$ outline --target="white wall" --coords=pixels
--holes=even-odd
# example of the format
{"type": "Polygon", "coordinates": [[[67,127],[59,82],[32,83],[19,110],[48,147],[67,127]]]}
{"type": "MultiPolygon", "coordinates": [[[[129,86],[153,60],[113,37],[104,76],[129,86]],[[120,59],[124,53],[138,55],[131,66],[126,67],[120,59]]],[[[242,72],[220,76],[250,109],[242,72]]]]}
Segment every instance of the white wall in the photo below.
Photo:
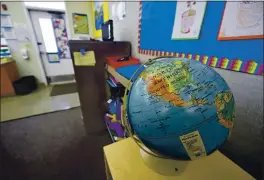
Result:
{"type": "Polygon", "coordinates": [[[88,38],[93,37],[93,32],[92,23],[92,2],[65,2],[66,12],[67,22],[69,27],[69,31],[70,39],[77,39],[81,37],[85,37],[88,38]],[[75,13],[86,14],[88,18],[89,32],[89,34],[76,34],[74,33],[73,22],[73,18],[72,14],[75,13]]]}
{"type": "MultiPolygon", "coordinates": [[[[20,42],[16,40],[7,40],[8,45],[10,49],[12,56],[12,58],[16,61],[18,69],[20,76],[24,76],[31,75],[35,76],[40,83],[46,83],[45,73],[44,73],[40,59],[39,54],[36,50],[35,47],[36,40],[35,40],[34,36],[31,37],[31,42],[28,43],[24,42],[20,42]],[[29,59],[30,60],[24,60],[20,52],[20,49],[25,47],[28,49],[29,59]]],[[[4,11],[1,6],[1,13],[7,13],[11,15],[11,19],[13,24],[16,23],[25,23],[31,35],[32,34],[33,35],[33,30],[23,2],[5,2],[3,3],[7,5],[8,11],[4,11]]]]}
{"type": "MultiPolygon", "coordinates": [[[[126,2],[126,17],[122,20],[118,21],[114,20],[113,22],[114,32],[114,40],[117,41],[127,41],[131,42],[132,48],[132,55],[139,58],[141,61],[145,61],[152,57],[150,56],[140,54],[137,52],[138,40],[138,30],[139,6],[139,2],[126,2]]],[[[113,19],[112,14],[112,9],[111,7],[114,2],[109,2],[109,7],[110,19],[113,19]]]]}

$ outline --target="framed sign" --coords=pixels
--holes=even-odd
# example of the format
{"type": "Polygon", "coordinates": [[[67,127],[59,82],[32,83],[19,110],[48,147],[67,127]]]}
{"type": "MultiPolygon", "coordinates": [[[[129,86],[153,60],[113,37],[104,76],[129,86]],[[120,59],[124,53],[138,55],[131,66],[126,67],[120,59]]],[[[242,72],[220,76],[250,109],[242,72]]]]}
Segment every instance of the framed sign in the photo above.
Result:
{"type": "Polygon", "coordinates": [[[47,53],[48,61],[50,63],[60,63],[60,59],[58,55],[58,53],[47,53]]]}
{"type": "Polygon", "coordinates": [[[74,33],[79,34],[89,34],[88,21],[87,15],[85,14],[73,13],[73,19],[74,33]]]}
{"type": "Polygon", "coordinates": [[[226,2],[224,11],[220,28],[218,36],[218,40],[225,40],[246,39],[253,39],[264,38],[263,27],[263,2],[251,1],[243,1],[241,2],[226,2]]]}

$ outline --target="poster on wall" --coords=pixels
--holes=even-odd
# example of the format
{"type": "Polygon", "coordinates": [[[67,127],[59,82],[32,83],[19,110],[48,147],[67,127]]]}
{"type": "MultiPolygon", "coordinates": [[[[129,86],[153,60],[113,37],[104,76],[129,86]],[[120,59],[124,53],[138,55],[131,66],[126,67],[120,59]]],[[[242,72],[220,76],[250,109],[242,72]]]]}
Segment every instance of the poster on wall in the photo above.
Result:
{"type": "Polygon", "coordinates": [[[58,49],[58,54],[60,59],[70,59],[70,53],[68,45],[68,40],[66,28],[65,21],[63,17],[64,16],[60,16],[54,15],[52,19],[54,30],[56,40],[58,49]]]}
{"type": "Polygon", "coordinates": [[[172,35],[172,40],[187,39],[198,39],[199,37],[200,32],[203,20],[206,7],[206,2],[197,1],[193,1],[179,2],[179,0],[176,4],[176,10],[172,35]]]}
{"type": "Polygon", "coordinates": [[[251,39],[264,38],[263,27],[263,2],[251,1],[243,1],[241,2],[226,2],[221,24],[219,33],[218,38],[218,40],[224,40],[245,39],[251,39]]]}
{"type": "Polygon", "coordinates": [[[109,19],[108,10],[108,2],[104,2],[94,1],[92,4],[92,8],[93,16],[92,14],[93,22],[93,26],[94,34],[95,38],[99,38],[102,37],[101,25],[109,19]]]}
{"type": "Polygon", "coordinates": [[[105,23],[104,22],[104,13],[103,6],[103,2],[96,1],[95,3],[94,1],[94,5],[95,9],[94,12],[95,22],[95,26],[96,30],[100,30],[101,28],[101,24],[105,23]]]}
{"type": "Polygon", "coordinates": [[[73,19],[74,33],[77,34],[89,34],[88,19],[87,15],[85,14],[73,13],[73,19]]]}

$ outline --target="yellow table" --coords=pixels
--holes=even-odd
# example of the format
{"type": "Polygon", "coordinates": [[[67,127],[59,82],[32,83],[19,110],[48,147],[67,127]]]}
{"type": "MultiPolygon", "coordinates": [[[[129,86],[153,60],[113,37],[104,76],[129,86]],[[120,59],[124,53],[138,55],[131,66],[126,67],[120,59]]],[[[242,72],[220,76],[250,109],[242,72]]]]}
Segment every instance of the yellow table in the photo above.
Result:
{"type": "Polygon", "coordinates": [[[112,175],[113,180],[250,180],[254,178],[218,151],[215,152],[209,156],[198,160],[188,162],[184,172],[177,176],[164,176],[155,172],[151,169],[146,166],[141,157],[140,153],[139,148],[135,142],[130,138],[126,139],[104,147],[105,162],[107,179],[110,180],[112,175]]]}

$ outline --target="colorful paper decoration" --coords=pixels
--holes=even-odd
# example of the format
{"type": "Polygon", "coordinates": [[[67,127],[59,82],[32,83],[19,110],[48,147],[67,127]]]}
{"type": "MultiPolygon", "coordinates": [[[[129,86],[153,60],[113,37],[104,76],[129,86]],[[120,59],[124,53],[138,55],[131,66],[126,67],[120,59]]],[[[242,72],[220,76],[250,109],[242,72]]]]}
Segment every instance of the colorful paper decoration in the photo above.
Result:
{"type": "Polygon", "coordinates": [[[194,60],[199,61],[200,59],[200,55],[194,55],[194,60]]]}
{"type": "Polygon", "coordinates": [[[242,72],[246,72],[252,74],[254,73],[258,65],[258,63],[254,62],[256,61],[251,60],[245,63],[244,64],[242,68],[242,72]]]}
{"type": "Polygon", "coordinates": [[[225,58],[221,58],[218,62],[217,68],[218,67],[224,69],[226,69],[228,65],[229,61],[229,59],[225,58]]]}
{"type": "Polygon", "coordinates": [[[210,59],[208,63],[208,65],[212,67],[216,67],[218,59],[217,57],[213,56],[211,57],[210,58],[210,59]]]}
{"type": "Polygon", "coordinates": [[[93,22],[94,36],[95,38],[99,38],[103,36],[102,35],[101,24],[109,20],[108,6],[108,2],[97,1],[93,1],[95,2],[92,2],[92,9],[93,15],[92,13],[93,22]]]}
{"type": "Polygon", "coordinates": [[[260,75],[264,75],[264,64],[261,64],[258,69],[256,74],[260,75]]]}
{"type": "Polygon", "coordinates": [[[70,59],[70,53],[68,45],[68,39],[65,22],[64,17],[61,15],[53,14],[52,17],[52,21],[54,29],[54,32],[57,44],[58,49],[58,53],[59,59],[70,59]]]}
{"type": "Polygon", "coordinates": [[[187,57],[188,59],[192,59],[192,54],[188,54],[187,57]]]}
{"type": "Polygon", "coordinates": [[[180,53],[179,57],[181,58],[185,58],[185,54],[184,53],[180,53]]]}
{"type": "Polygon", "coordinates": [[[207,64],[208,58],[208,56],[202,56],[201,60],[200,61],[201,63],[206,64],[207,64]]]}
{"type": "Polygon", "coordinates": [[[241,65],[242,65],[242,61],[241,60],[237,58],[238,59],[231,60],[228,67],[229,70],[240,71],[241,65]]]}

